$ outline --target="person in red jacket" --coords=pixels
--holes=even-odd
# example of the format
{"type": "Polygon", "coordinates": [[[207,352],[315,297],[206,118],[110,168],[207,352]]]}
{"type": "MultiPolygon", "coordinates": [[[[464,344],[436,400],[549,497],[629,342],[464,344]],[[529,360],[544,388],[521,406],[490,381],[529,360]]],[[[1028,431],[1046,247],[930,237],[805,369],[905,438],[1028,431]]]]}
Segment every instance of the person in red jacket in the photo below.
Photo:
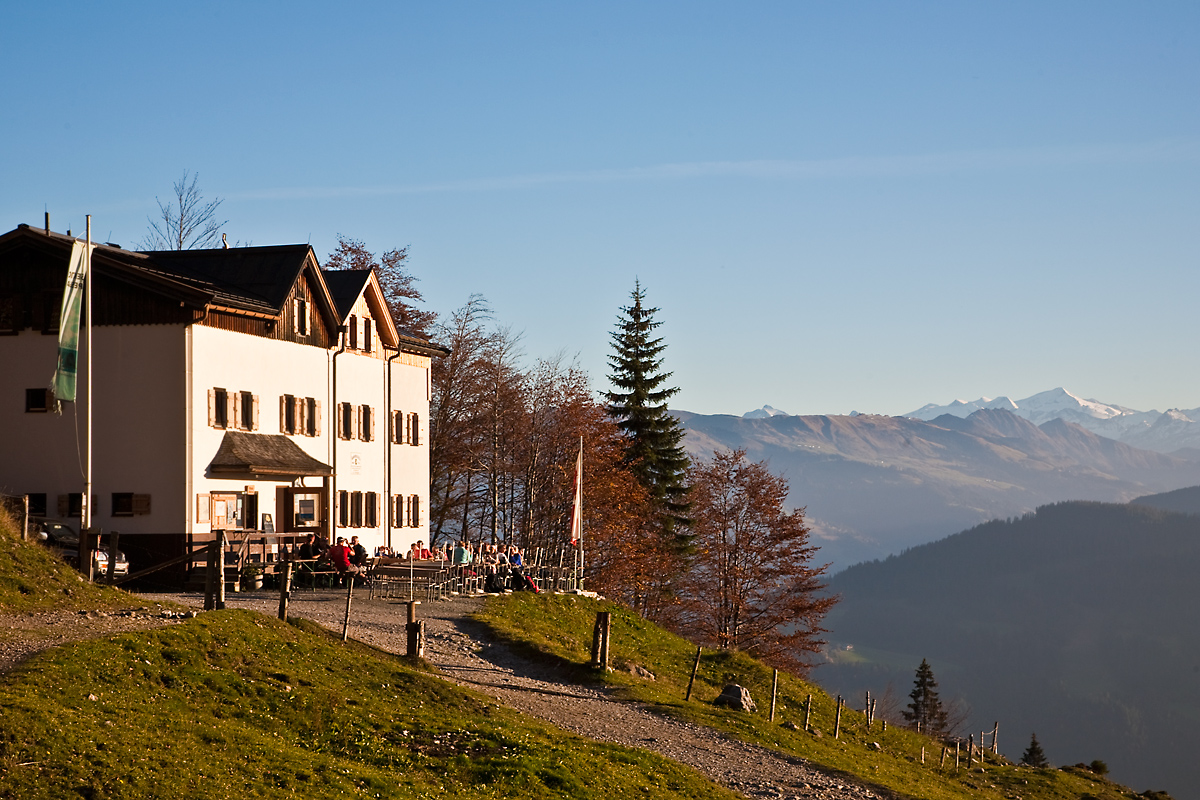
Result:
{"type": "Polygon", "coordinates": [[[351,562],[351,551],[346,545],[345,537],[338,537],[335,544],[327,550],[326,557],[336,570],[342,575],[349,574],[352,578],[360,573],[359,567],[351,562]]]}

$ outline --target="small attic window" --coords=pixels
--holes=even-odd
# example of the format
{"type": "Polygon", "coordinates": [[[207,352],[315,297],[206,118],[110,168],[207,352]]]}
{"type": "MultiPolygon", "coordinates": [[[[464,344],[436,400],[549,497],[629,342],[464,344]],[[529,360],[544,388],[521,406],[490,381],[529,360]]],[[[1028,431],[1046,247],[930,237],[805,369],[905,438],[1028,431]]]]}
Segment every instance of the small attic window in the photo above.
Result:
{"type": "Polygon", "coordinates": [[[309,335],[309,313],[308,304],[305,299],[299,298],[295,300],[295,333],[300,336],[305,336],[309,335]]]}

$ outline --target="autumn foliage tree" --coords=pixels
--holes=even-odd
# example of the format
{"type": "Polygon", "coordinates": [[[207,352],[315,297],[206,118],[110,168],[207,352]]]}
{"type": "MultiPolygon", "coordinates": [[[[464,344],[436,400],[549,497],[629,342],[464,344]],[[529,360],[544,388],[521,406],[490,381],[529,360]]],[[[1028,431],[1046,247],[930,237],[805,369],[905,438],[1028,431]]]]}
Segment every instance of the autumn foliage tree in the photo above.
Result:
{"type": "Polygon", "coordinates": [[[813,564],[816,548],[811,545],[802,509],[786,512],[787,481],[770,473],[765,464],[749,462],[744,451],[718,452],[711,459],[695,464],[689,473],[693,554],[680,584],[680,601],[671,622],[683,632],[715,647],[745,651],[767,662],[803,674],[808,668],[806,656],[821,649],[822,618],[837,600],[822,594],[825,567],[813,564]]]}

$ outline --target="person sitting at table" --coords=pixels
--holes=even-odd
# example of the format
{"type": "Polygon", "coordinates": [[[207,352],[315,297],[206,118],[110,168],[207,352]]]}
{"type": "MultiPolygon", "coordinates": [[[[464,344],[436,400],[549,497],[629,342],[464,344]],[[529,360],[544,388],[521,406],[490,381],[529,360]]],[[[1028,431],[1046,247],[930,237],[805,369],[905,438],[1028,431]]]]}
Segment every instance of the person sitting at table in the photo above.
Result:
{"type": "Polygon", "coordinates": [[[361,544],[357,535],[353,535],[348,546],[351,552],[351,562],[361,569],[366,567],[368,558],[368,554],[366,548],[361,544]]]}
{"type": "Polygon", "coordinates": [[[352,551],[347,547],[345,537],[338,537],[336,544],[330,547],[326,554],[326,558],[340,575],[349,575],[351,580],[362,572],[360,568],[351,562],[350,556],[352,551]]]}

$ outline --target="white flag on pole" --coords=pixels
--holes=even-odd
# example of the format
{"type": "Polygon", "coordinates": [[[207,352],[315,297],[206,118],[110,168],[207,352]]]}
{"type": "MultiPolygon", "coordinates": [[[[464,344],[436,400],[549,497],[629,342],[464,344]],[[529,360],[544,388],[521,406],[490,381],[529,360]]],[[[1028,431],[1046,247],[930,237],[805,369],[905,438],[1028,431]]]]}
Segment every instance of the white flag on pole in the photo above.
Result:
{"type": "Polygon", "coordinates": [[[582,546],[582,483],[583,461],[583,440],[581,436],[579,455],[577,459],[576,472],[574,504],[571,527],[571,546],[582,546]]]}
{"type": "Polygon", "coordinates": [[[76,240],[73,245],[69,263],[60,316],[58,361],[52,383],[52,387],[55,398],[60,401],[76,401],[76,384],[81,318],[81,308],[85,283],[87,279],[87,265],[90,260],[84,257],[88,247],[83,242],[76,240]]]}

